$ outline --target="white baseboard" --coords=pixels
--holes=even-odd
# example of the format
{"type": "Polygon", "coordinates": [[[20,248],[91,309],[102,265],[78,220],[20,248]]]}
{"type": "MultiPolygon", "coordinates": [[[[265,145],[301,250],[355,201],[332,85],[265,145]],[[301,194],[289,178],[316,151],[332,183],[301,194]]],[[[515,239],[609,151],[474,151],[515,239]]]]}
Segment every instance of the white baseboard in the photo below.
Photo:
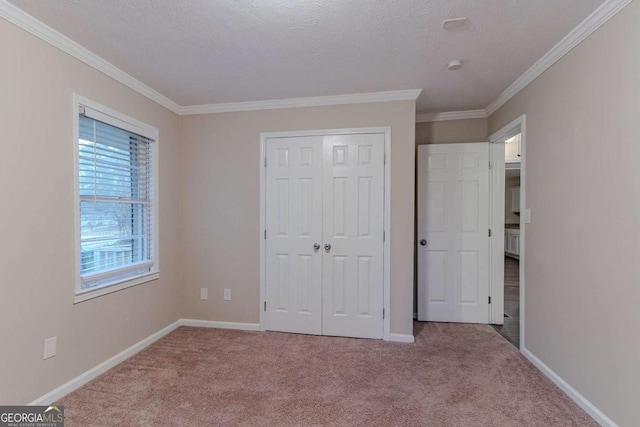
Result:
{"type": "Polygon", "coordinates": [[[185,326],[200,327],[211,328],[230,329],[239,330],[260,331],[260,325],[256,323],[242,323],[234,322],[216,321],[212,321],[192,319],[180,319],[180,326],[185,326]]]}
{"type": "Polygon", "coordinates": [[[554,383],[578,405],[586,412],[599,424],[604,427],[618,427],[616,423],[614,422],[582,395],[564,380],[562,378],[527,349],[523,347],[521,351],[524,356],[532,363],[554,383]]]}
{"type": "Polygon", "coordinates": [[[29,403],[29,405],[48,405],[77,389],[140,351],[154,342],[160,339],[180,326],[180,319],[159,331],[142,340],[114,356],[83,373],[66,383],[29,403]]]}
{"type": "MultiPolygon", "coordinates": [[[[241,330],[260,331],[260,325],[256,323],[245,323],[201,320],[193,319],[179,319],[161,330],[142,340],[121,352],[96,366],[88,370],[64,384],[29,403],[29,405],[47,405],[51,404],[96,378],[100,375],[119,364],[179,327],[186,326],[241,330]]],[[[388,341],[408,343],[414,343],[414,335],[396,334],[390,334],[388,341]]]]}
{"type": "Polygon", "coordinates": [[[390,333],[389,336],[389,341],[394,342],[410,343],[414,343],[415,339],[413,335],[404,334],[400,334],[390,333]]]}
{"type": "Polygon", "coordinates": [[[190,326],[216,328],[246,330],[250,330],[255,331],[259,330],[259,324],[196,320],[194,319],[179,319],[170,325],[142,340],[114,356],[83,373],[66,383],[29,403],[29,405],[48,405],[56,401],[87,383],[140,351],[166,335],[181,326],[190,326]]]}

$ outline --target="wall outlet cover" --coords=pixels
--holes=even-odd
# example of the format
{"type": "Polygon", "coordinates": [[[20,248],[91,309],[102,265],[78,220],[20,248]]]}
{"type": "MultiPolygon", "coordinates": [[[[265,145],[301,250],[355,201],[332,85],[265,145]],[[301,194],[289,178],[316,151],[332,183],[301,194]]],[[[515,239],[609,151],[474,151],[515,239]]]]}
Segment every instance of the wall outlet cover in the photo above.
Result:
{"type": "Polygon", "coordinates": [[[200,299],[203,300],[208,300],[208,289],[206,288],[201,288],[200,291],[200,299]]]}
{"type": "Polygon", "coordinates": [[[231,290],[229,289],[224,289],[224,300],[226,301],[230,301],[231,299],[231,290]]]}
{"type": "Polygon", "coordinates": [[[47,359],[56,356],[57,337],[53,336],[55,337],[48,338],[44,340],[44,344],[43,359],[47,359]]]}

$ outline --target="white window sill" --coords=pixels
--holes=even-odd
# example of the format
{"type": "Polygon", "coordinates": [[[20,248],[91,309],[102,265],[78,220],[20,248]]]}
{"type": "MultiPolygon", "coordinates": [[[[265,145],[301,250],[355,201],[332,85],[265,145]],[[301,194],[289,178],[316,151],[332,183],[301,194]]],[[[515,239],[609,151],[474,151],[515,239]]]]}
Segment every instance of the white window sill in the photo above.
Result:
{"type": "Polygon", "coordinates": [[[138,276],[136,278],[120,282],[113,284],[109,284],[75,293],[74,298],[74,304],[89,300],[95,298],[145,283],[159,278],[159,271],[155,271],[138,276]]]}

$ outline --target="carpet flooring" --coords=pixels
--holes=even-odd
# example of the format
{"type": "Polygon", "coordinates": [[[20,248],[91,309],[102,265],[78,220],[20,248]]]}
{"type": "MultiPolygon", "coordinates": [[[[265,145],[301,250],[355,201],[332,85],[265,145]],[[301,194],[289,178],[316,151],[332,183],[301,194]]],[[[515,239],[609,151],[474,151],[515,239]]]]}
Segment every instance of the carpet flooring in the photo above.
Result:
{"type": "Polygon", "coordinates": [[[364,426],[593,426],[597,424],[522,356],[515,348],[488,325],[432,323],[414,323],[416,344],[393,343],[373,340],[310,336],[270,332],[253,332],[187,327],[181,327],[96,379],[57,402],[65,406],[66,426],[290,426],[309,425],[364,426]]]}

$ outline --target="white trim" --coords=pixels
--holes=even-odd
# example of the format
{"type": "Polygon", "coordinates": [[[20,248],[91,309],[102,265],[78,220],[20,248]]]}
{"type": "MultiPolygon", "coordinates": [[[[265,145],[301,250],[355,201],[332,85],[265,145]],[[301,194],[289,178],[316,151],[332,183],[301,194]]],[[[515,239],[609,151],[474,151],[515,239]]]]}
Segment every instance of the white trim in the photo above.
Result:
{"type": "Polygon", "coordinates": [[[0,17],[5,19],[68,54],[130,88],[162,106],[179,115],[188,115],[276,109],[365,103],[416,100],[423,89],[387,91],[326,96],[307,97],[227,103],[181,106],[175,102],[109,62],[5,0],[0,0],[0,17]]]}
{"type": "MultiPolygon", "coordinates": [[[[72,93],[72,118],[73,136],[72,140],[74,157],[73,178],[74,198],[73,196],[74,210],[75,274],[73,300],[74,304],[155,280],[159,278],[160,269],[159,197],[159,129],[77,94],[72,93]],[[82,278],[80,272],[81,267],[80,222],[79,169],[79,151],[78,147],[79,129],[79,118],[80,106],[86,107],[125,126],[128,130],[138,133],[142,136],[155,140],[151,147],[152,165],[152,210],[153,236],[152,240],[153,256],[151,271],[143,275],[132,277],[96,288],[90,289],[82,289],[82,278]]],[[[1,8],[3,0],[0,0],[1,8]]]]}
{"type": "Polygon", "coordinates": [[[389,336],[388,341],[393,342],[410,343],[414,343],[416,338],[412,335],[391,333],[389,336]]]}
{"type": "MultiPolygon", "coordinates": [[[[209,321],[190,319],[179,319],[171,324],[94,367],[88,370],[64,384],[28,403],[28,405],[49,405],[81,387],[147,347],[181,326],[205,327],[257,331],[260,325],[252,323],[244,323],[209,321]]],[[[526,348],[522,348],[522,352],[525,357],[602,426],[618,427],[615,423],[526,348]]],[[[396,342],[411,343],[415,341],[413,335],[391,333],[387,341],[396,342]]]]}
{"type": "Polygon", "coordinates": [[[542,57],[522,75],[506,89],[492,102],[485,109],[487,116],[491,115],[523,89],[536,78],[560,59],[592,33],[600,27],[623,8],[631,2],[631,0],[607,0],[576,27],[542,57]]]}
{"type": "Polygon", "coordinates": [[[260,154],[258,166],[260,171],[260,185],[259,189],[260,209],[260,219],[259,217],[260,226],[258,235],[259,245],[259,266],[260,270],[259,281],[260,290],[259,313],[260,331],[266,331],[266,316],[264,306],[266,299],[266,239],[263,237],[266,229],[266,168],[264,163],[266,156],[266,140],[267,136],[264,134],[260,134],[260,139],[259,144],[260,154]]]}
{"type": "Polygon", "coordinates": [[[5,0],[0,0],[0,16],[39,38],[121,83],[175,113],[179,110],[180,106],[173,101],[130,75],[59,32],[48,26],[5,0]]]}
{"type": "Polygon", "coordinates": [[[454,120],[477,119],[487,118],[488,116],[485,109],[480,109],[476,110],[456,111],[448,112],[434,113],[416,114],[416,123],[429,122],[445,121],[454,120]]]}
{"type": "Polygon", "coordinates": [[[254,323],[243,323],[235,322],[217,321],[213,321],[193,319],[180,319],[180,326],[199,327],[207,328],[230,329],[236,330],[259,331],[260,329],[260,324],[254,323]]]}
{"type": "Polygon", "coordinates": [[[183,115],[191,115],[221,113],[244,111],[252,111],[291,108],[324,106],[367,103],[389,102],[396,101],[404,101],[408,100],[415,101],[421,93],[422,89],[415,89],[413,90],[406,90],[338,95],[295,98],[239,102],[198,105],[180,107],[178,114],[183,115]]]}
{"type": "Polygon", "coordinates": [[[324,130],[298,131],[270,132],[261,132],[259,141],[260,149],[260,156],[258,166],[260,170],[260,227],[258,236],[260,252],[260,303],[259,307],[260,319],[260,330],[265,330],[265,317],[263,307],[266,300],[266,264],[265,260],[266,244],[263,233],[266,228],[266,173],[264,165],[264,160],[266,153],[265,143],[268,138],[287,137],[314,136],[339,135],[371,133],[381,133],[385,135],[385,145],[386,161],[384,167],[385,178],[384,201],[384,230],[386,237],[383,244],[384,258],[384,281],[383,288],[384,296],[383,307],[386,314],[383,321],[383,337],[384,341],[390,341],[390,327],[391,309],[390,305],[391,293],[390,285],[391,281],[390,268],[391,241],[392,237],[390,224],[391,206],[391,127],[368,127],[364,128],[330,129],[324,130]]]}
{"type": "Polygon", "coordinates": [[[508,87],[493,101],[485,109],[421,114],[416,115],[416,123],[437,121],[487,118],[522,90],[541,74],[563,57],[576,46],[631,2],[633,0],[607,0],[553,47],[508,87]]]}
{"type": "Polygon", "coordinates": [[[383,340],[391,341],[391,333],[390,328],[392,311],[391,310],[391,242],[392,238],[391,227],[391,177],[392,169],[391,128],[387,127],[379,129],[384,131],[385,137],[385,159],[384,172],[385,176],[384,185],[384,222],[383,226],[386,237],[383,246],[383,256],[384,282],[383,287],[384,297],[383,306],[386,314],[383,320],[383,340]]]}
{"type": "Polygon", "coordinates": [[[492,231],[492,235],[489,241],[489,293],[491,300],[489,307],[489,317],[491,325],[504,325],[504,274],[505,208],[505,148],[504,139],[490,141],[490,162],[491,166],[490,173],[490,223],[489,227],[492,231]]]}
{"type": "MultiPolygon", "coordinates": [[[[32,401],[27,405],[48,405],[53,403],[86,384],[134,355],[170,333],[181,326],[256,331],[260,331],[260,325],[255,323],[246,323],[189,319],[179,319],[157,332],[145,338],[119,353],[94,367],[86,371],[69,381],[32,401]]],[[[411,335],[399,334],[390,334],[388,341],[396,342],[413,343],[415,338],[411,335]]]]}
{"type": "MultiPolygon", "coordinates": [[[[0,16],[48,43],[179,115],[204,114],[286,108],[409,100],[416,100],[422,89],[311,97],[185,106],[181,106],[172,100],[50,27],[5,0],[0,0],[0,16]]],[[[416,117],[416,122],[425,122],[479,118],[488,117],[578,44],[606,22],[628,4],[632,0],[607,0],[524,73],[484,109],[476,110],[421,114],[416,117]]]]}
{"type": "Polygon", "coordinates": [[[538,358],[529,350],[523,347],[521,350],[523,355],[537,368],[588,414],[599,424],[603,426],[617,427],[617,424],[609,418],[600,410],[580,393],[564,380],[548,366],[538,358]]]}
{"type": "Polygon", "coordinates": [[[116,282],[112,284],[107,284],[97,288],[80,291],[75,294],[73,298],[74,304],[89,300],[98,297],[122,290],[135,286],[159,279],[160,271],[153,271],[125,281],[116,282]]]}
{"type": "MultiPolygon", "coordinates": [[[[521,133],[521,141],[520,204],[520,212],[525,213],[526,201],[526,142],[527,138],[526,127],[526,115],[523,114],[493,134],[489,138],[489,142],[494,143],[501,142],[513,135],[519,132],[521,133]]],[[[526,224],[523,220],[524,213],[520,217],[519,280],[519,300],[520,318],[519,322],[520,336],[520,350],[525,349],[525,299],[526,295],[525,288],[525,267],[526,269],[525,244],[526,224]]],[[[491,308],[492,312],[491,317],[503,316],[504,308],[504,279],[500,282],[493,284],[494,279],[490,276],[491,296],[502,294],[502,298],[498,297],[498,301],[502,301],[502,306],[495,305],[491,308]]],[[[492,226],[496,227],[495,218],[491,218],[492,226]]],[[[502,273],[498,272],[496,274],[504,274],[504,269],[502,273]]],[[[494,169],[500,166],[494,165],[494,169]]],[[[492,252],[492,257],[495,253],[496,252],[492,252]]]]}
{"type": "Polygon", "coordinates": [[[68,394],[84,385],[142,350],[179,327],[182,321],[178,320],[157,332],[151,335],[112,357],[76,377],[71,380],[29,403],[28,405],[48,405],[58,400],[68,394]]]}
{"type": "MultiPolygon", "coordinates": [[[[159,132],[158,128],[154,127],[109,107],[100,104],[76,93],[72,93],[73,107],[73,118],[76,122],[80,112],[79,107],[81,105],[91,110],[89,116],[101,121],[110,122],[114,122],[114,125],[148,138],[153,139],[157,144],[159,137],[159,132]]],[[[79,133],[77,127],[77,122],[74,134],[74,144],[77,144],[77,137],[79,133]]]]}

